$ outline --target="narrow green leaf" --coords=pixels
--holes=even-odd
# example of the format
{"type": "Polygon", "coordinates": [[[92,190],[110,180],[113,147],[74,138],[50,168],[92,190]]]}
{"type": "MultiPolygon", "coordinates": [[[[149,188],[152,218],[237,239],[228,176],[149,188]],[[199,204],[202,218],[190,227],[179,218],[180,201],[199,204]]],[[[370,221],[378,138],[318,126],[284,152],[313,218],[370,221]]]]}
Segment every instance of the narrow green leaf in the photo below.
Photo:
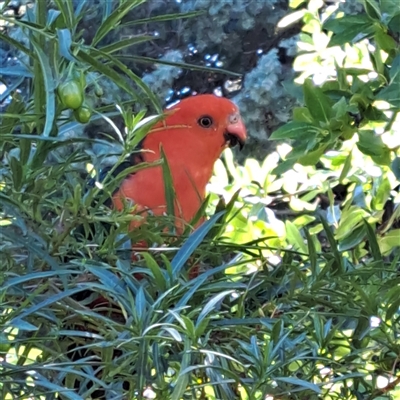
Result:
{"type": "Polygon", "coordinates": [[[378,186],[374,196],[371,202],[371,205],[374,210],[380,211],[384,210],[385,205],[390,196],[391,190],[391,184],[389,180],[386,176],[385,176],[378,179],[376,181],[378,186]]]}
{"type": "Polygon", "coordinates": [[[288,377],[274,377],[274,380],[283,382],[287,383],[307,389],[311,390],[316,393],[321,393],[321,389],[316,385],[310,382],[296,378],[288,377]]]}
{"type": "Polygon", "coordinates": [[[146,265],[151,271],[153,274],[157,288],[163,293],[166,289],[166,280],[162,272],[162,269],[150,254],[145,252],[140,255],[145,259],[146,265]]]}
{"type": "MultiPolygon", "coordinates": [[[[44,309],[50,305],[55,303],[65,298],[70,297],[75,294],[85,290],[85,287],[76,287],[78,288],[69,289],[47,297],[42,301],[29,307],[20,313],[19,312],[18,318],[10,321],[9,324],[12,325],[14,320],[18,321],[35,314],[43,309],[44,309]]],[[[41,313],[41,317],[51,318],[44,313],[41,313]]]]}
{"type": "Polygon", "coordinates": [[[116,71],[89,55],[87,51],[79,50],[76,56],[79,60],[92,66],[96,70],[102,74],[109,78],[119,87],[125,91],[133,97],[136,101],[140,101],[138,94],[133,90],[126,80],[119,75],[116,71]]]}
{"type": "Polygon", "coordinates": [[[33,77],[33,73],[29,70],[24,67],[0,67],[0,73],[1,75],[12,76],[28,78],[32,78],[33,77]]]}
{"type": "Polygon", "coordinates": [[[37,54],[38,58],[42,71],[45,88],[46,98],[46,110],[45,117],[46,115],[46,120],[43,132],[39,133],[45,137],[49,136],[52,130],[55,119],[55,93],[54,80],[51,67],[48,58],[38,44],[33,38],[31,43],[35,50],[37,54]]]}
{"type": "Polygon", "coordinates": [[[220,74],[225,74],[231,76],[237,77],[241,77],[244,75],[235,72],[220,68],[208,67],[203,66],[194,64],[174,62],[170,61],[141,56],[131,55],[117,55],[116,58],[123,60],[125,59],[134,61],[153,65],[156,64],[174,66],[179,68],[186,69],[194,71],[213,72],[220,74]]]}
{"type": "Polygon", "coordinates": [[[138,44],[152,40],[158,39],[156,37],[152,36],[138,35],[140,36],[137,36],[126,39],[121,40],[106,46],[100,48],[99,50],[107,54],[111,54],[115,52],[136,44],[138,44]]]}
{"type": "Polygon", "coordinates": [[[103,22],[110,16],[112,12],[113,0],[104,0],[103,3],[103,13],[102,20],[103,22]]]}
{"type": "Polygon", "coordinates": [[[21,331],[31,331],[29,332],[37,331],[38,329],[38,327],[34,326],[34,325],[26,321],[25,321],[19,317],[17,318],[12,320],[5,324],[9,327],[15,328],[21,331]]]}
{"type": "Polygon", "coordinates": [[[171,400],[181,400],[183,396],[187,389],[189,382],[189,374],[185,371],[191,364],[191,343],[190,339],[186,336],[184,345],[183,354],[180,365],[180,370],[177,381],[176,381],[174,389],[171,395],[171,400]]]}
{"type": "MultiPolygon", "coordinates": [[[[109,56],[109,55],[98,50],[91,49],[94,55],[95,53],[96,57],[104,57],[109,60],[132,80],[148,97],[159,114],[162,114],[162,109],[159,100],[155,95],[143,81],[143,80],[136,75],[128,68],[121,62],[114,57],[109,56]]],[[[108,76],[119,86],[133,95],[138,102],[143,103],[143,99],[135,92],[132,89],[121,86],[117,81],[121,82],[119,83],[125,82],[115,71],[94,58],[84,53],[86,52],[79,51],[79,55],[85,62],[85,58],[88,63],[93,65],[94,68],[108,76]],[[106,71],[113,76],[112,77],[103,72],[106,71]],[[118,79],[116,81],[113,79],[118,79]]]]}
{"type": "Polygon", "coordinates": [[[137,294],[135,300],[135,306],[136,314],[140,323],[143,323],[144,319],[146,316],[146,306],[147,304],[144,293],[143,286],[140,286],[137,294]]]}
{"type": "Polygon", "coordinates": [[[349,155],[347,156],[340,175],[339,180],[340,183],[343,183],[344,179],[346,179],[349,172],[351,168],[352,164],[352,159],[353,151],[350,151],[349,155]]]}
{"type": "MultiPolygon", "coordinates": [[[[370,250],[374,260],[379,262],[380,263],[379,267],[383,268],[383,261],[382,254],[381,254],[378,242],[376,233],[369,223],[364,219],[363,221],[366,229],[369,245],[370,250]]],[[[400,242],[400,237],[399,240],[400,242]]]]}
{"type": "Polygon", "coordinates": [[[22,52],[27,55],[31,58],[35,60],[37,57],[35,53],[18,41],[14,39],[8,35],[3,34],[5,33],[0,32],[0,40],[1,40],[9,44],[22,52]]]}
{"type": "Polygon", "coordinates": [[[317,253],[313,239],[310,234],[308,230],[309,229],[305,229],[305,234],[307,239],[308,251],[309,256],[310,268],[313,277],[315,280],[319,272],[318,267],[317,253]]]}
{"type": "Polygon", "coordinates": [[[36,255],[39,259],[47,263],[52,269],[56,271],[60,270],[60,267],[56,261],[45,251],[39,247],[38,247],[36,243],[31,240],[33,239],[28,236],[25,237],[21,235],[17,235],[17,234],[7,229],[2,229],[2,236],[24,247],[29,251],[36,255]]]}
{"type": "Polygon", "coordinates": [[[210,312],[215,311],[215,306],[225,297],[233,293],[235,291],[231,290],[226,290],[212,297],[206,304],[202,309],[202,310],[198,317],[195,325],[196,329],[202,321],[210,312]]]}
{"type": "MultiPolygon", "coordinates": [[[[1,103],[13,92],[24,82],[25,78],[26,77],[20,77],[17,81],[9,85],[5,91],[4,89],[4,92],[0,94],[0,103],[1,103]]],[[[2,112],[1,117],[5,116],[4,115],[2,112]]]]}
{"type": "Polygon", "coordinates": [[[12,174],[12,178],[14,186],[14,188],[17,192],[21,190],[23,178],[23,171],[22,166],[20,162],[17,158],[13,157],[11,157],[9,161],[12,174]]]}
{"type": "Polygon", "coordinates": [[[165,196],[167,209],[167,214],[171,216],[175,216],[175,207],[176,195],[175,191],[174,184],[169,164],[162,146],[161,146],[160,150],[160,154],[163,161],[162,166],[164,189],[165,196]]]}
{"type": "Polygon", "coordinates": [[[209,231],[218,221],[225,212],[221,212],[216,214],[194,231],[189,237],[175,256],[171,262],[172,268],[173,277],[177,278],[179,274],[185,263],[194,251],[200,244],[209,231]]]}
{"type": "Polygon", "coordinates": [[[337,247],[337,245],[334,237],[330,227],[324,218],[320,218],[321,221],[330,246],[330,249],[334,256],[335,263],[335,268],[334,272],[338,273],[342,273],[344,271],[343,260],[341,255],[337,247]]]}
{"type": "Polygon", "coordinates": [[[98,29],[92,41],[92,47],[96,46],[100,41],[102,39],[112,30],[116,28],[121,22],[122,18],[126,16],[129,12],[139,5],[145,2],[147,0],[128,0],[130,1],[123,2],[104,20],[98,29]]]}
{"type": "Polygon", "coordinates": [[[199,11],[194,11],[183,13],[179,13],[159,15],[151,17],[135,20],[125,23],[119,28],[121,28],[142,24],[144,24],[156,22],[175,21],[178,19],[187,18],[191,18],[199,16],[204,14],[206,12],[203,10],[199,11]]]}
{"type": "Polygon", "coordinates": [[[56,3],[58,8],[62,15],[64,21],[67,27],[72,30],[75,26],[76,25],[75,20],[75,16],[74,14],[72,0],[55,0],[55,4],[56,3]]]}

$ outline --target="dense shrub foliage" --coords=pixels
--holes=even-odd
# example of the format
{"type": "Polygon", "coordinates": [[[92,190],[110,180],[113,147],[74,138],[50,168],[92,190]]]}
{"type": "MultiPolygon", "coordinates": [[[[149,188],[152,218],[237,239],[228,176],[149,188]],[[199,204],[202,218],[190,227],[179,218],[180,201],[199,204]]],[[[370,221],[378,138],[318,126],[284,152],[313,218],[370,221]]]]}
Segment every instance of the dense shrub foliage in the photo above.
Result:
{"type": "MultiPolygon", "coordinates": [[[[240,34],[264,23],[267,31],[285,14],[281,2],[267,1],[254,10],[245,2],[176,2],[157,16],[144,19],[142,7],[154,3],[138,0],[98,3],[54,0],[27,5],[23,18],[15,18],[7,1],[1,4],[1,39],[5,49],[17,57],[2,67],[0,177],[1,272],[0,277],[0,391],[2,398],[69,399],[397,399],[400,380],[400,251],[400,102],[400,15],[397,2],[390,0],[328,5],[316,0],[291,2],[292,10],[278,26],[302,26],[298,37],[285,44],[295,56],[292,70],[281,71],[280,49],[268,49],[243,80],[243,88],[234,96],[250,126],[254,138],[264,137],[271,127],[261,119],[273,103],[274,127],[288,120],[269,137],[278,143],[265,159],[248,158],[239,166],[229,149],[216,164],[204,210],[210,218],[198,229],[175,238],[170,217],[150,218],[140,229],[127,233],[133,215],[108,208],[106,200],[126,174],[146,166],[138,165],[96,185],[88,186],[88,175],[95,176],[103,164],[111,164],[114,171],[132,153],[151,125],[146,108],[160,115],[163,96],[187,65],[178,45],[156,61],[145,58],[153,70],[141,72],[131,62],[154,37],[139,31],[115,42],[110,39],[138,24],[187,23],[181,33],[199,32],[199,51],[228,38],[235,56],[240,34]],[[109,133],[84,135],[81,128],[102,120],[109,125],[109,133]],[[150,249],[132,263],[130,243],[146,241],[150,249]],[[97,29],[80,31],[88,22],[94,4],[102,11],[97,29]],[[201,275],[189,280],[191,268],[201,267],[201,275]],[[207,24],[212,16],[219,20],[214,32],[207,24]],[[272,6],[280,11],[273,17],[267,17],[272,6]],[[228,29],[233,19],[238,27],[228,29]]],[[[165,43],[174,39],[164,27],[161,37],[165,43]]],[[[198,62],[189,73],[212,66],[198,62]]]]}

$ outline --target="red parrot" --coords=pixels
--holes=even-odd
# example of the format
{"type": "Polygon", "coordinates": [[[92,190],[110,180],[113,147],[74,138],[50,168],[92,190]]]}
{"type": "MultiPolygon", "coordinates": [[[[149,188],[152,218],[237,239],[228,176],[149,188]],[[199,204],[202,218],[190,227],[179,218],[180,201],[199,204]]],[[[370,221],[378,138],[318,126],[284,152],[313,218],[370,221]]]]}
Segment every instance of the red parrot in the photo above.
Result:
{"type": "MultiPolygon", "coordinates": [[[[214,163],[218,159],[225,148],[234,146],[238,144],[242,148],[247,137],[246,130],[237,106],[228,99],[208,94],[186,98],[165,111],[165,119],[156,124],[142,141],[141,161],[152,162],[161,159],[160,152],[161,145],[167,159],[171,173],[175,191],[175,215],[177,219],[177,227],[182,226],[179,220],[189,223],[196,214],[205,199],[206,186],[212,175],[214,163]]],[[[162,166],[154,166],[136,172],[126,177],[117,191],[113,194],[113,205],[119,210],[123,209],[123,199],[131,199],[136,206],[136,211],[149,210],[155,215],[163,215],[166,211],[166,202],[163,178],[162,166]]]]}

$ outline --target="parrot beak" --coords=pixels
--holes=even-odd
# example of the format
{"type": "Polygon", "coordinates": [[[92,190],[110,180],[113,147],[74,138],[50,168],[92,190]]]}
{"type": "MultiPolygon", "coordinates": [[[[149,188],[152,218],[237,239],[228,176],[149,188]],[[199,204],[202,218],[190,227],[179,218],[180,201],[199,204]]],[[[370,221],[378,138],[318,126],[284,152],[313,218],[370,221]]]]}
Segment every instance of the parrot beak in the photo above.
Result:
{"type": "Polygon", "coordinates": [[[247,138],[247,134],[246,129],[243,122],[241,118],[238,114],[235,114],[230,117],[230,120],[224,135],[226,142],[229,147],[233,147],[239,145],[240,150],[242,150],[244,146],[245,142],[247,138]]]}

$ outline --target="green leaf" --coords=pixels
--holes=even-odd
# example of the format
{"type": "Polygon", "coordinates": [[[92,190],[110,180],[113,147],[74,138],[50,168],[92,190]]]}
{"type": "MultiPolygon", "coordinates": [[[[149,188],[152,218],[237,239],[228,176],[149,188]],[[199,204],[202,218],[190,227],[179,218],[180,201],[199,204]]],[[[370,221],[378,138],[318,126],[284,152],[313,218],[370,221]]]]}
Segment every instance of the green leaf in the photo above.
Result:
{"type": "Polygon", "coordinates": [[[166,289],[166,280],[163,274],[162,269],[155,260],[149,253],[145,252],[141,253],[141,257],[143,257],[146,263],[146,267],[150,269],[153,274],[156,285],[158,289],[163,293],[166,289]]]}
{"type": "Polygon", "coordinates": [[[200,244],[209,231],[218,221],[224,213],[223,211],[212,216],[209,220],[204,223],[192,233],[172,260],[171,264],[174,278],[177,278],[185,263],[189,258],[194,251],[200,244]]]}
{"type": "Polygon", "coordinates": [[[397,73],[389,85],[384,88],[380,91],[376,97],[377,100],[382,100],[386,101],[391,104],[396,108],[400,108],[400,74],[397,73]]]}
{"type": "Polygon", "coordinates": [[[189,383],[189,374],[185,371],[191,364],[191,341],[186,336],[184,345],[183,354],[180,365],[180,371],[171,396],[171,400],[180,400],[183,396],[186,390],[189,383]]]}
{"type": "Polygon", "coordinates": [[[386,52],[390,53],[389,52],[397,48],[397,44],[395,40],[390,36],[387,33],[386,34],[380,26],[376,31],[375,35],[374,36],[375,41],[380,48],[386,52]]]}
{"type": "Polygon", "coordinates": [[[290,221],[286,221],[285,225],[286,229],[286,237],[289,243],[293,245],[295,249],[301,250],[300,251],[305,254],[308,254],[308,249],[304,239],[300,233],[297,227],[290,221]]]}
{"type": "Polygon", "coordinates": [[[43,51],[37,42],[32,38],[31,43],[35,50],[41,67],[44,82],[46,97],[45,99],[46,103],[46,113],[45,111],[46,120],[43,132],[38,133],[46,137],[50,135],[53,129],[53,125],[55,120],[55,91],[54,80],[51,67],[48,58],[43,51]]]}
{"type": "Polygon", "coordinates": [[[319,87],[314,86],[311,79],[307,79],[304,83],[303,87],[305,104],[310,112],[310,113],[315,120],[329,125],[329,121],[332,116],[332,105],[330,100],[323,92],[319,87]]]}
{"type": "Polygon", "coordinates": [[[368,218],[369,214],[364,210],[356,206],[352,206],[348,209],[343,211],[339,225],[338,229],[336,231],[336,240],[340,240],[346,237],[352,233],[360,224],[364,218],[368,218]]]}
{"type": "Polygon", "coordinates": [[[76,28],[76,18],[75,18],[73,2],[72,0],[55,0],[55,2],[63,17],[63,19],[65,23],[69,30],[72,30],[76,28]]]}
{"type": "MultiPolygon", "coordinates": [[[[37,60],[37,56],[35,53],[18,41],[14,39],[8,35],[6,35],[1,32],[0,33],[0,40],[10,44],[13,48],[14,47],[22,52],[34,60],[37,60]]],[[[28,70],[24,68],[27,72],[29,72],[28,70]]],[[[1,73],[2,69],[0,69],[1,73]]],[[[15,66],[12,67],[15,68],[15,66]]]]}
{"type": "Polygon", "coordinates": [[[309,110],[305,107],[295,107],[293,110],[293,117],[294,121],[310,123],[313,124],[314,120],[311,115],[309,110]]]}
{"type": "Polygon", "coordinates": [[[317,149],[311,152],[309,152],[305,155],[299,158],[298,161],[301,165],[308,166],[313,166],[317,164],[321,157],[325,152],[328,145],[324,145],[322,146],[321,146],[317,149]]]}
{"type": "Polygon", "coordinates": [[[371,158],[376,164],[381,165],[390,166],[391,162],[391,150],[385,147],[383,150],[382,154],[378,155],[371,155],[371,158]]]}
{"type": "Polygon", "coordinates": [[[155,22],[176,21],[177,19],[186,18],[191,18],[203,15],[205,13],[204,9],[199,11],[194,11],[183,13],[166,14],[140,19],[130,21],[121,25],[121,28],[137,25],[142,24],[146,24],[155,22]]]}
{"type": "Polygon", "coordinates": [[[399,4],[397,0],[385,0],[380,2],[380,7],[381,11],[383,14],[387,14],[391,16],[395,15],[399,13],[399,4]]]}
{"type": "MultiPolygon", "coordinates": [[[[156,110],[160,114],[162,114],[162,109],[160,105],[159,100],[155,95],[143,81],[121,62],[115,58],[109,55],[98,50],[92,49],[93,54],[95,54],[97,59],[99,57],[104,57],[109,60],[132,80],[148,97],[151,101],[156,110]]],[[[104,67],[102,63],[95,58],[89,57],[90,63],[97,69],[104,74],[104,72],[100,70],[104,67]]],[[[107,67],[106,71],[114,77],[114,78],[109,77],[119,86],[115,78],[121,82],[120,76],[111,68],[107,67]]],[[[143,103],[143,99],[136,94],[134,91],[134,97],[138,102],[143,103]]],[[[84,54],[79,50],[79,55],[84,58],[85,58],[84,54]]],[[[128,89],[121,87],[125,90],[128,89]]],[[[129,92],[132,93],[131,89],[129,92]]]]}
{"type": "Polygon", "coordinates": [[[106,65],[89,55],[87,51],[79,50],[76,56],[79,60],[90,65],[97,71],[104,75],[110,79],[119,87],[125,91],[129,94],[140,103],[140,101],[138,94],[132,88],[125,79],[120,76],[115,70],[106,65]]]}
{"type": "Polygon", "coordinates": [[[353,249],[357,246],[363,241],[364,241],[366,234],[366,230],[365,226],[361,226],[349,232],[349,235],[342,240],[340,240],[338,248],[341,252],[347,251],[353,249]]]}
{"type": "Polygon", "coordinates": [[[162,165],[162,169],[164,188],[167,210],[167,215],[175,216],[175,205],[176,195],[175,191],[174,184],[169,164],[162,146],[161,146],[160,150],[160,154],[163,161],[162,165]]]}
{"type": "Polygon", "coordinates": [[[165,60],[148,57],[133,55],[117,55],[116,58],[123,60],[129,60],[134,61],[140,63],[150,64],[152,65],[156,64],[174,66],[179,68],[186,69],[194,71],[213,72],[220,74],[224,74],[235,77],[242,77],[242,74],[227,70],[226,69],[209,67],[194,64],[186,63],[174,62],[165,60]]]}
{"type": "Polygon", "coordinates": [[[305,389],[307,389],[319,394],[320,392],[321,394],[321,389],[316,385],[310,382],[296,378],[288,377],[274,377],[274,380],[279,381],[297,386],[299,386],[305,389]]]}
{"type": "Polygon", "coordinates": [[[279,176],[284,173],[291,169],[294,165],[296,163],[297,159],[293,158],[290,158],[282,162],[275,168],[271,171],[271,175],[274,175],[279,176]]]}
{"type": "Polygon", "coordinates": [[[122,18],[126,16],[133,9],[146,1],[147,0],[128,0],[130,1],[123,2],[104,20],[98,29],[92,41],[92,46],[95,47],[100,41],[102,39],[112,30],[116,28],[121,22],[122,18]]]}
{"type": "MultiPolygon", "coordinates": [[[[40,302],[29,307],[20,313],[19,314],[17,320],[21,320],[29,316],[35,315],[43,309],[65,298],[67,298],[77,293],[81,292],[86,289],[83,285],[82,287],[76,287],[72,289],[65,290],[53,295],[50,295],[40,302]]],[[[50,314],[40,312],[40,315],[45,318],[49,319],[54,318],[50,314]]],[[[9,325],[11,325],[16,320],[12,320],[9,325]]]]}
{"type": "Polygon", "coordinates": [[[226,290],[212,297],[206,304],[202,309],[197,319],[195,326],[197,330],[197,328],[208,314],[215,310],[216,305],[224,298],[234,292],[233,290],[226,290]]]}
{"type": "Polygon", "coordinates": [[[349,172],[351,168],[352,164],[352,159],[353,151],[351,151],[347,157],[342,169],[339,179],[340,183],[343,183],[344,179],[346,179],[349,172]]]}
{"type": "Polygon", "coordinates": [[[357,142],[357,146],[361,152],[367,155],[374,156],[378,156],[382,155],[386,147],[382,140],[380,136],[376,135],[375,131],[369,130],[360,130],[358,133],[359,137],[359,141],[357,142]]]}
{"type": "Polygon", "coordinates": [[[337,34],[337,33],[341,33],[356,25],[361,32],[361,26],[367,25],[371,25],[371,21],[369,17],[363,14],[358,15],[346,15],[340,18],[335,18],[329,17],[324,23],[323,28],[337,34]]]}
{"type": "Polygon", "coordinates": [[[308,230],[309,229],[305,229],[305,232],[307,240],[308,252],[310,264],[310,266],[311,274],[315,280],[319,272],[318,267],[317,254],[314,242],[308,230]]]}
{"type": "Polygon", "coordinates": [[[328,47],[331,47],[345,45],[347,42],[352,44],[357,43],[367,38],[371,38],[374,33],[374,28],[370,22],[367,23],[362,25],[355,25],[351,26],[346,30],[340,33],[334,34],[331,39],[329,43],[328,47]]]}
{"type": "Polygon", "coordinates": [[[382,17],[380,10],[379,4],[374,0],[364,0],[364,6],[367,14],[371,19],[375,20],[380,21],[382,17]]]}
{"type": "Polygon", "coordinates": [[[391,164],[391,169],[397,180],[400,181],[400,158],[399,156],[395,158],[391,164]]]}
{"type": "Polygon", "coordinates": [[[99,50],[107,54],[111,54],[115,52],[126,48],[133,45],[138,44],[152,40],[156,40],[157,38],[153,36],[150,36],[141,35],[137,36],[121,40],[111,44],[105,46],[100,48],[99,50]]]}
{"type": "Polygon", "coordinates": [[[389,74],[390,76],[391,82],[398,81],[399,81],[400,69],[400,54],[393,59],[390,70],[389,74]]]}
{"type": "Polygon", "coordinates": [[[400,229],[395,229],[388,232],[382,237],[378,239],[378,241],[381,253],[386,256],[390,254],[393,250],[400,247],[400,229]]]}
{"type": "Polygon", "coordinates": [[[320,218],[322,224],[324,228],[324,231],[327,237],[328,241],[330,245],[330,251],[332,252],[334,256],[335,266],[334,272],[339,273],[339,274],[343,272],[344,268],[343,263],[343,259],[341,255],[337,246],[336,241],[334,237],[331,229],[327,222],[324,218],[320,218]]]}
{"type": "Polygon", "coordinates": [[[371,202],[371,206],[374,210],[381,211],[383,210],[386,203],[390,196],[391,189],[391,185],[389,179],[386,177],[381,177],[381,178],[376,180],[376,182],[380,184],[379,185],[373,197],[371,202]]]}
{"type": "Polygon", "coordinates": [[[388,26],[389,30],[394,33],[399,34],[400,34],[400,13],[398,13],[393,16],[393,18],[389,21],[388,26]]]}
{"type": "Polygon", "coordinates": [[[10,166],[12,174],[12,178],[14,186],[14,188],[17,192],[21,190],[23,181],[23,170],[22,166],[20,162],[17,158],[13,157],[10,157],[10,166]]]}
{"type": "Polygon", "coordinates": [[[312,138],[316,136],[321,133],[321,129],[310,123],[304,122],[299,122],[293,121],[284,125],[272,133],[268,140],[296,139],[307,140],[307,138],[312,138]]]}
{"type": "MultiPolygon", "coordinates": [[[[370,250],[374,260],[380,262],[376,266],[379,268],[384,268],[382,254],[381,254],[377,239],[376,233],[375,231],[369,223],[364,219],[363,221],[366,229],[369,245],[370,250]]],[[[399,240],[400,242],[400,237],[399,240]]]]}

